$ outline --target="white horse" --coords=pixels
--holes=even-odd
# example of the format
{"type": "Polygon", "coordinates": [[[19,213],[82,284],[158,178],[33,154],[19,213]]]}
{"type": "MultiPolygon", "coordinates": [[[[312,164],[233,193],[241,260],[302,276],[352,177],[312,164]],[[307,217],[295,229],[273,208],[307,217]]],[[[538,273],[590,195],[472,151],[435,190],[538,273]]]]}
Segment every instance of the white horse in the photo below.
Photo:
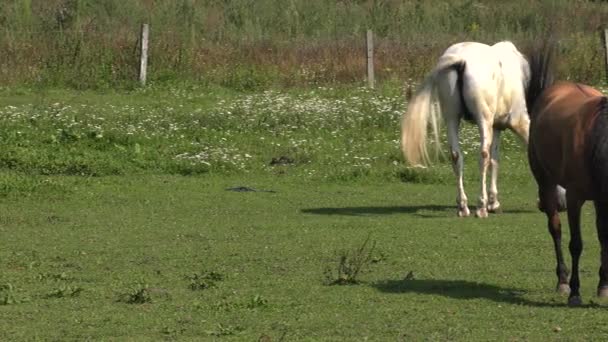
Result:
{"type": "Polygon", "coordinates": [[[508,128],[515,132],[527,145],[530,122],[526,105],[526,90],[530,77],[530,67],[526,59],[511,42],[505,41],[491,46],[474,42],[465,42],[451,45],[439,59],[438,63],[423,82],[415,95],[411,100],[402,121],[402,149],[406,159],[412,165],[428,164],[430,160],[426,147],[427,129],[429,123],[432,128],[437,153],[439,151],[438,110],[446,123],[453,168],[457,178],[458,193],[457,197],[458,215],[462,217],[470,215],[463,183],[463,155],[459,146],[459,125],[462,118],[477,124],[480,134],[480,164],[481,186],[476,215],[478,217],[487,217],[489,211],[497,211],[500,206],[498,199],[497,180],[499,161],[499,140],[501,131],[508,128]],[[491,171],[491,183],[488,196],[486,184],[486,174],[489,167],[491,171]],[[439,102],[439,109],[433,104],[439,102]]]}

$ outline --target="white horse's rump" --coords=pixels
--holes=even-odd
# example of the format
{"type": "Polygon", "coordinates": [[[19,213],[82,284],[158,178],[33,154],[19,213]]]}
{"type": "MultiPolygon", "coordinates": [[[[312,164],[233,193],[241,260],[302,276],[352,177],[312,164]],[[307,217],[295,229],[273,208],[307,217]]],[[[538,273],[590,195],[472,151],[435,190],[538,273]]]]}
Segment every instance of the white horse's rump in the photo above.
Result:
{"type": "Polygon", "coordinates": [[[409,104],[402,121],[402,147],[406,160],[412,165],[428,164],[430,160],[426,146],[427,127],[431,125],[437,154],[439,150],[438,111],[446,124],[453,168],[458,180],[458,193],[457,200],[459,217],[470,215],[463,183],[463,155],[459,146],[459,127],[461,118],[466,118],[476,123],[479,128],[481,142],[480,161],[481,187],[476,216],[487,217],[488,210],[495,211],[500,207],[497,197],[498,149],[500,132],[507,128],[512,130],[527,143],[528,139],[529,119],[525,100],[526,88],[529,80],[530,68],[526,59],[511,42],[500,42],[492,46],[474,42],[465,42],[450,46],[439,59],[437,65],[428,75],[409,104]],[[488,196],[486,185],[486,174],[489,167],[491,171],[491,183],[488,196]]]}

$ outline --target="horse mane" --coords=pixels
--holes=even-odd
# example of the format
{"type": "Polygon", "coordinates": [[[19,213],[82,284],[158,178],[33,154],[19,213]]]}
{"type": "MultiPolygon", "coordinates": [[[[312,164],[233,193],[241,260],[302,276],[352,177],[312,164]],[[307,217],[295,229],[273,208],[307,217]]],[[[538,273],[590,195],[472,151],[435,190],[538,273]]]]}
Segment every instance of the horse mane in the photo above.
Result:
{"type": "Polygon", "coordinates": [[[530,73],[526,90],[526,104],[528,113],[531,113],[535,102],[544,90],[553,84],[554,80],[554,61],[556,45],[556,40],[550,36],[538,42],[534,42],[527,55],[530,73]]]}

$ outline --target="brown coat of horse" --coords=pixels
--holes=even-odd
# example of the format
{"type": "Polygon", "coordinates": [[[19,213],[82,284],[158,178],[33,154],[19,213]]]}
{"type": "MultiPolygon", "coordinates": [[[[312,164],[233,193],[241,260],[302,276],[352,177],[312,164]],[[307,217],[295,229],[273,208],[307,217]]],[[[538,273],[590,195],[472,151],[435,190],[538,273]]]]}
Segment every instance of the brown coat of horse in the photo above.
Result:
{"type": "Polygon", "coordinates": [[[548,227],[553,239],[557,261],[558,291],[563,292],[570,290],[569,305],[578,305],[582,303],[579,291],[580,286],[578,265],[582,247],[582,240],[580,230],[580,214],[583,203],[589,199],[595,202],[598,235],[601,245],[601,265],[599,273],[598,296],[608,297],[608,109],[607,100],[600,91],[582,84],[567,82],[559,82],[552,85],[544,86],[538,97],[532,99],[531,124],[528,151],[530,166],[539,187],[539,207],[548,217],[548,227]],[[568,286],[568,271],[565,265],[561,248],[561,226],[558,212],[559,208],[557,192],[557,184],[566,189],[567,210],[571,237],[569,247],[572,258],[572,275],[568,286]]]}

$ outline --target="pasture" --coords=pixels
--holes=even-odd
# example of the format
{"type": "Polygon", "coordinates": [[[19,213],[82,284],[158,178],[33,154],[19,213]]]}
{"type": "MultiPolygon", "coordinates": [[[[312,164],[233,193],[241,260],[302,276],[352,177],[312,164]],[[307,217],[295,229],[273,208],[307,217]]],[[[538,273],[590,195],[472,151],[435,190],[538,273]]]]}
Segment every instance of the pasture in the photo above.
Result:
{"type": "MultiPolygon", "coordinates": [[[[581,261],[583,308],[568,308],[566,298],[555,294],[554,255],[544,216],[536,208],[536,189],[525,159],[524,149],[510,131],[503,134],[499,187],[504,213],[484,219],[456,218],[452,169],[445,161],[427,170],[405,168],[399,149],[399,120],[406,103],[401,86],[387,85],[375,91],[349,87],[238,93],[221,88],[151,87],[126,94],[65,91],[4,89],[0,91],[0,137],[4,151],[0,158],[0,339],[5,340],[279,340],[594,340],[605,336],[608,330],[602,322],[607,308],[595,298],[599,252],[590,204],[584,207],[582,224],[585,247],[581,261]],[[337,285],[340,259],[343,265],[362,260],[355,284],[337,285]],[[264,191],[229,191],[240,186],[264,191]]],[[[465,125],[465,186],[472,195],[477,189],[477,132],[465,125]]]]}

